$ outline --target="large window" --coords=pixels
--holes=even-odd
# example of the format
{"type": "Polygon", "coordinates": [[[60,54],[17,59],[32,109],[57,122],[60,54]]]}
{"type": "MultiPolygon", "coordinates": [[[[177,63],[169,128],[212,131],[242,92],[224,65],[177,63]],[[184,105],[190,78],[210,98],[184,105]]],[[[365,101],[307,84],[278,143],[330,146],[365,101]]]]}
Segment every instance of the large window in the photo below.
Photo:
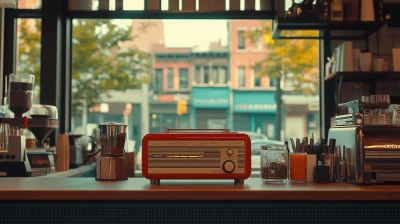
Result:
{"type": "Polygon", "coordinates": [[[173,70],[172,68],[168,68],[167,72],[168,84],[168,89],[173,89],[174,87],[174,77],[173,70]]]}
{"type": "Polygon", "coordinates": [[[245,43],[246,39],[245,35],[246,35],[244,30],[239,30],[238,33],[238,49],[240,50],[244,50],[245,48],[245,43]]]}
{"type": "Polygon", "coordinates": [[[238,68],[238,87],[245,87],[245,67],[242,66],[238,68]]]}
{"type": "Polygon", "coordinates": [[[179,78],[180,88],[182,89],[186,89],[188,88],[188,84],[189,80],[188,81],[189,76],[188,72],[189,73],[187,68],[180,68],[179,71],[179,78]]]}
{"type": "Polygon", "coordinates": [[[165,127],[176,128],[224,128],[248,133],[261,144],[268,144],[267,139],[283,142],[291,137],[304,137],[311,131],[316,133],[319,113],[314,106],[311,111],[308,105],[319,105],[318,90],[309,91],[310,82],[318,77],[318,40],[281,40],[268,43],[268,35],[272,27],[270,21],[242,20],[109,20],[73,19],[72,78],[72,132],[76,133],[91,134],[92,129],[100,123],[112,121],[128,124],[128,141],[135,141],[135,150],[139,150],[141,145],[141,137],[148,133],[163,131],[165,127]],[[275,77],[280,76],[284,80],[293,80],[294,86],[290,89],[285,89],[281,105],[277,105],[275,89],[266,87],[277,86],[275,77]],[[186,101],[187,107],[186,113],[177,115],[177,103],[181,101],[186,101]],[[276,126],[278,116],[282,118],[282,126],[279,130],[276,126]],[[295,122],[299,127],[291,128],[284,121],[295,122]],[[304,60],[299,59],[299,55],[306,57],[310,65],[304,65],[304,60]],[[155,91],[148,91],[148,84],[153,84],[155,91]],[[259,50],[253,51],[254,46],[260,46],[259,50]],[[251,36],[264,38],[252,40],[251,36]],[[312,98],[302,93],[312,94],[312,98]],[[255,26],[263,29],[254,30],[255,26]],[[192,82],[198,84],[192,87],[192,82]],[[311,79],[304,81],[307,76],[311,79]]]}

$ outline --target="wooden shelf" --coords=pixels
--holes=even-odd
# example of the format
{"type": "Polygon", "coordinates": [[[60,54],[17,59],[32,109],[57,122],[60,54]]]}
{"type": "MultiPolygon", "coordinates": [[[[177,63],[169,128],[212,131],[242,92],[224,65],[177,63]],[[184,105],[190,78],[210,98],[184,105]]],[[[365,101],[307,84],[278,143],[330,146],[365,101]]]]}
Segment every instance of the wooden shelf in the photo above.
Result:
{"type": "Polygon", "coordinates": [[[385,79],[386,80],[396,80],[400,81],[400,72],[338,72],[332,74],[325,77],[325,81],[339,81],[342,77],[343,81],[376,81],[385,79]]]}
{"type": "Polygon", "coordinates": [[[371,34],[375,32],[385,24],[384,22],[375,21],[371,22],[353,21],[318,21],[296,20],[288,20],[284,18],[278,18],[273,21],[273,27],[272,38],[275,39],[322,39],[324,36],[316,37],[287,37],[281,36],[281,32],[287,30],[306,30],[329,31],[344,31],[339,35],[335,35],[331,34],[331,39],[345,39],[349,40],[356,39],[365,39],[371,34]]]}

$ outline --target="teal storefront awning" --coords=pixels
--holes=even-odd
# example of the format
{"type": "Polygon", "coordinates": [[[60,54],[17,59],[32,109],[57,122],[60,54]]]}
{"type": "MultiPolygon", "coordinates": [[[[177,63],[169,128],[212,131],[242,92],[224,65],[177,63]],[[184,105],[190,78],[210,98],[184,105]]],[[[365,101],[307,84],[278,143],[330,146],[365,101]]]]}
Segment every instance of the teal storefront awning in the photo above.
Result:
{"type": "Polygon", "coordinates": [[[233,112],[236,113],[275,113],[277,108],[276,103],[275,92],[259,91],[235,91],[233,94],[233,112]]]}
{"type": "Polygon", "coordinates": [[[207,108],[211,109],[216,108],[229,108],[230,106],[230,91],[229,87],[193,87],[192,90],[192,106],[195,108],[207,108]]]}

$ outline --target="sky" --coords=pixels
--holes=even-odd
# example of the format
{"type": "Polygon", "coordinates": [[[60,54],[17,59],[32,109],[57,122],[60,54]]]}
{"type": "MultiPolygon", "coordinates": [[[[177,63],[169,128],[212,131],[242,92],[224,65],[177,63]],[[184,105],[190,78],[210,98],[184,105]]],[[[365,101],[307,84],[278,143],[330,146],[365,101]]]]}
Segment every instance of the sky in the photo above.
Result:
{"type": "Polygon", "coordinates": [[[187,21],[183,20],[164,20],[165,37],[166,47],[191,47],[196,44],[201,49],[208,49],[210,42],[214,42],[220,39],[223,45],[226,45],[227,41],[227,21],[223,20],[191,20],[187,21]]]}
{"type": "MultiPolygon", "coordinates": [[[[211,42],[219,41],[221,38],[221,42],[224,46],[227,42],[227,20],[163,20],[164,26],[165,43],[167,47],[192,47],[196,45],[203,50],[207,50],[211,42]],[[206,33],[208,35],[203,35],[206,33]]],[[[144,1],[132,0],[124,0],[124,10],[144,10],[144,1]]],[[[118,20],[116,23],[125,26],[131,25],[131,20],[118,20]]],[[[162,7],[163,11],[168,9],[168,2],[163,0],[162,1],[162,7]]],[[[115,1],[116,0],[110,0],[110,5],[113,6],[115,1]]],[[[111,6],[111,10],[113,9],[111,6]]]]}

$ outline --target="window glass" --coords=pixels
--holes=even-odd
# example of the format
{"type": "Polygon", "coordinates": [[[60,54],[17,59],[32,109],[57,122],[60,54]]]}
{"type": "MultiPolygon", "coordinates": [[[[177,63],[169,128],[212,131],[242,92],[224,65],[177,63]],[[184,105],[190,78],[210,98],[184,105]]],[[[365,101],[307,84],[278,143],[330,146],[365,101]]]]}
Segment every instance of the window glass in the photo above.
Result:
{"type": "Polygon", "coordinates": [[[198,84],[202,83],[201,82],[201,70],[200,66],[196,66],[195,75],[195,82],[198,84]]]}
{"type": "Polygon", "coordinates": [[[204,81],[203,82],[204,84],[208,84],[210,80],[209,69],[209,67],[208,66],[205,66],[203,67],[204,71],[204,78],[203,76],[204,81]]]}
{"type": "Polygon", "coordinates": [[[16,65],[17,69],[17,73],[26,74],[31,74],[35,76],[34,104],[38,104],[40,101],[40,71],[41,67],[40,63],[41,51],[41,19],[17,19],[17,61],[16,65]]]}
{"type": "Polygon", "coordinates": [[[254,71],[254,86],[256,87],[260,87],[261,85],[261,77],[259,76],[260,70],[257,68],[255,68],[254,71]]]}
{"type": "Polygon", "coordinates": [[[239,30],[238,33],[238,49],[241,50],[245,49],[245,39],[246,41],[245,35],[245,31],[243,30],[239,30]]]}
{"type": "MultiPolygon", "coordinates": [[[[72,76],[72,132],[77,134],[81,133],[90,135],[93,128],[104,122],[111,121],[128,124],[128,140],[135,142],[135,151],[140,147],[144,134],[164,131],[166,127],[173,128],[227,128],[233,131],[247,132],[253,141],[275,140],[280,141],[306,136],[311,132],[319,133],[318,60],[319,40],[271,40],[272,21],[248,20],[134,20],[127,19],[115,20],[73,19],[72,76]],[[267,86],[277,86],[275,77],[280,77],[283,83],[292,83],[292,87],[282,92],[282,104],[277,106],[276,91],[267,86]],[[187,112],[178,116],[177,101],[187,101],[187,112]],[[260,41],[256,36],[261,36],[261,49],[254,52],[254,42],[260,41]],[[282,127],[278,130],[276,126],[278,116],[282,118],[282,127]],[[246,43],[251,47],[244,52],[237,49],[246,49],[246,43]],[[149,84],[156,91],[149,91],[149,84]],[[259,86],[267,88],[253,88],[259,86]]],[[[26,67],[31,69],[34,59],[28,57],[26,67]]],[[[18,47],[24,52],[32,53],[30,47],[18,47]]],[[[301,31],[296,31],[296,36],[301,36],[301,31]]],[[[40,61],[40,56],[35,56],[40,61]]]]}
{"type": "Polygon", "coordinates": [[[245,67],[241,66],[240,68],[239,66],[238,73],[238,87],[245,87],[245,67]]]}
{"type": "Polygon", "coordinates": [[[277,78],[273,77],[271,77],[270,80],[270,87],[277,87],[277,78]]]}
{"type": "Polygon", "coordinates": [[[187,89],[188,87],[188,69],[186,68],[182,68],[180,69],[179,70],[179,78],[180,88],[183,89],[187,89]]]}
{"type": "Polygon", "coordinates": [[[157,92],[158,93],[162,92],[163,88],[162,83],[163,85],[163,70],[161,69],[156,69],[155,72],[155,78],[154,83],[155,81],[154,85],[155,83],[155,89],[157,92]]]}
{"type": "Polygon", "coordinates": [[[227,83],[227,67],[220,67],[218,73],[218,82],[219,84],[223,84],[227,83]]]}
{"type": "Polygon", "coordinates": [[[168,80],[168,89],[173,89],[174,87],[174,83],[173,85],[174,81],[174,77],[173,70],[172,68],[168,68],[168,74],[167,72],[168,80]]]}

